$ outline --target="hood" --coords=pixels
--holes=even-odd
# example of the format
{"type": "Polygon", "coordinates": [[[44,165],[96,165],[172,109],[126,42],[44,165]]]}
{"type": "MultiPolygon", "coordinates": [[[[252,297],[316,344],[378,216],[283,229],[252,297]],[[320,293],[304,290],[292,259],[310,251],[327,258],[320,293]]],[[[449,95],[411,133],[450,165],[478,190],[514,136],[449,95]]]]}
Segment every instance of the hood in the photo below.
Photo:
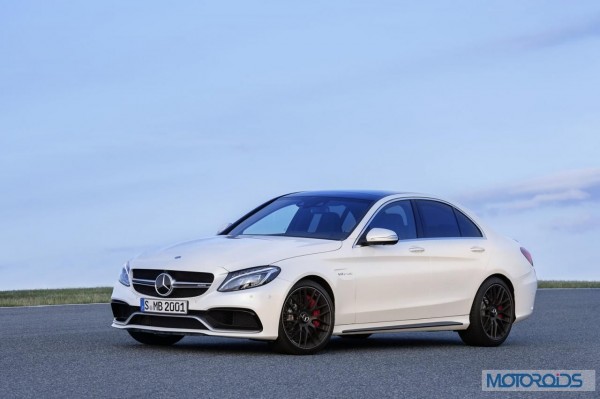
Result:
{"type": "Polygon", "coordinates": [[[269,236],[240,236],[236,237],[216,236],[182,243],[151,253],[143,254],[129,262],[132,268],[162,269],[208,272],[215,274],[223,273],[223,269],[228,272],[251,267],[267,265],[289,258],[338,250],[341,246],[341,241],[291,237],[269,236]]]}

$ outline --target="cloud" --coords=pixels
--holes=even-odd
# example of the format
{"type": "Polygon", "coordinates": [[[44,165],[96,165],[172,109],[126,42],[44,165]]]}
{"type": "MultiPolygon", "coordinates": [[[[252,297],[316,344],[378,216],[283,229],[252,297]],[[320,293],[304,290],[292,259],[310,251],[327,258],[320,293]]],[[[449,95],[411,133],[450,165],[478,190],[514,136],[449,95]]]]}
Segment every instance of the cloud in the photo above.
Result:
{"type": "Polygon", "coordinates": [[[575,190],[580,189],[580,190],[600,187],[600,168],[590,168],[588,169],[583,169],[564,171],[556,173],[552,175],[523,182],[515,187],[515,193],[533,193],[543,191],[575,190]]]}
{"type": "Polygon", "coordinates": [[[580,20],[554,27],[544,30],[505,37],[495,40],[491,40],[465,48],[453,55],[458,59],[463,61],[484,56],[513,56],[570,44],[586,40],[591,40],[600,38],[600,16],[596,15],[583,20],[580,20]]]}
{"type": "Polygon", "coordinates": [[[562,202],[567,202],[584,200],[590,198],[590,194],[581,190],[568,190],[559,192],[543,194],[537,194],[530,198],[524,199],[518,199],[505,203],[496,204],[495,206],[500,208],[514,210],[522,210],[539,207],[546,204],[552,204],[562,202]]]}
{"type": "Polygon", "coordinates": [[[555,219],[543,224],[542,227],[548,229],[570,233],[579,234],[600,228],[600,216],[587,213],[572,216],[571,214],[568,218],[555,219]]]}
{"type": "Polygon", "coordinates": [[[479,210],[488,213],[492,213],[522,211],[540,208],[546,206],[569,205],[585,202],[600,201],[600,168],[583,169],[564,171],[551,175],[512,184],[505,185],[492,189],[475,192],[463,196],[462,201],[479,210]]]}
{"type": "Polygon", "coordinates": [[[517,50],[521,50],[526,51],[558,46],[578,41],[596,37],[600,37],[600,18],[595,18],[584,23],[580,23],[558,27],[553,29],[513,38],[504,42],[504,46],[517,50]]]}

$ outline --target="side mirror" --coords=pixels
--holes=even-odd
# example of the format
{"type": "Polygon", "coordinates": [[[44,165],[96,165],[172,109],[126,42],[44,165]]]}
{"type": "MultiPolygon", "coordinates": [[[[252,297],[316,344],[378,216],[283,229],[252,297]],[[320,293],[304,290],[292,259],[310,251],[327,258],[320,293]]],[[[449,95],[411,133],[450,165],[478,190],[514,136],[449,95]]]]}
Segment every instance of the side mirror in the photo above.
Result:
{"type": "Polygon", "coordinates": [[[364,245],[391,245],[396,244],[399,240],[397,234],[393,231],[388,229],[380,228],[373,228],[367,233],[364,245]]]}
{"type": "Polygon", "coordinates": [[[227,223],[223,225],[222,225],[220,229],[218,230],[216,234],[218,235],[220,234],[226,229],[232,225],[232,223],[227,223]]]}

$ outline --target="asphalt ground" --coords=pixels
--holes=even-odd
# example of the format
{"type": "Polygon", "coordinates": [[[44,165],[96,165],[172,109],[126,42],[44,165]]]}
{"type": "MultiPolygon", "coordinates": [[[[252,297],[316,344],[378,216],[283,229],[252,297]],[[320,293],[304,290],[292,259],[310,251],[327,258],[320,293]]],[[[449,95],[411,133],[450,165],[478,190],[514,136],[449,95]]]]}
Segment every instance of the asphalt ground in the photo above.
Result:
{"type": "Polygon", "coordinates": [[[318,355],[299,357],[272,353],[264,342],[206,337],[187,337],[171,348],[158,348],[138,344],[125,332],[110,327],[112,316],[108,304],[0,309],[0,398],[89,398],[94,397],[129,398],[381,398],[393,397],[422,398],[515,398],[519,397],[554,398],[600,397],[598,386],[595,392],[482,392],[481,370],[576,369],[600,370],[600,289],[538,290],[536,309],[531,318],[514,326],[509,339],[499,348],[477,348],[464,346],[455,332],[380,334],[359,342],[333,338],[327,349],[318,355]]]}

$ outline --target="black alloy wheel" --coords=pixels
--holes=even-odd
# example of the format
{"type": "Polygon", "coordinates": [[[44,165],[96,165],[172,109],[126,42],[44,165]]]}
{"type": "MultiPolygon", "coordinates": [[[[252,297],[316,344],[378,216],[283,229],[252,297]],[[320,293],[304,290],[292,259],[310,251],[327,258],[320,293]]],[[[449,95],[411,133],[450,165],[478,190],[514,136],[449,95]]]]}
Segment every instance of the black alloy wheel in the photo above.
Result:
{"type": "Polygon", "coordinates": [[[514,319],[514,303],[513,296],[509,288],[505,282],[498,278],[494,277],[485,281],[480,288],[473,304],[470,316],[470,325],[468,329],[459,331],[460,337],[466,344],[476,346],[497,346],[503,343],[509,335],[514,319]]]}
{"type": "Polygon", "coordinates": [[[334,324],[334,310],[333,303],[327,291],[320,284],[306,279],[296,284],[290,291],[284,302],[281,313],[278,339],[272,343],[274,349],[280,352],[299,355],[306,355],[315,353],[324,348],[330,339],[334,324]]]}
{"type": "Polygon", "coordinates": [[[494,284],[488,288],[482,299],[480,312],[483,328],[487,336],[491,339],[496,340],[504,338],[510,330],[512,322],[513,312],[512,298],[509,291],[502,285],[498,284],[494,284]]]}

